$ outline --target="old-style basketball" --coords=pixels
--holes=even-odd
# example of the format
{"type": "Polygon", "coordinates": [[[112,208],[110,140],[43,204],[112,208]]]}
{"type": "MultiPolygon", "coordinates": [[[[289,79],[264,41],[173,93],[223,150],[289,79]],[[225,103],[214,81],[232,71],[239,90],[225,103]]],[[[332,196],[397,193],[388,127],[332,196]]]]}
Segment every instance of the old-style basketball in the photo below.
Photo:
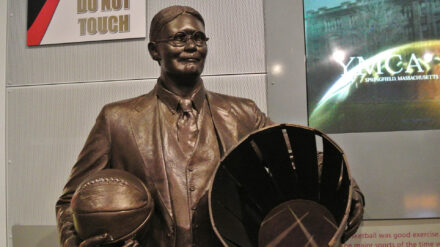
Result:
{"type": "Polygon", "coordinates": [[[83,239],[102,234],[107,233],[114,239],[107,244],[113,243],[127,239],[133,236],[141,230],[146,228],[154,208],[153,200],[148,190],[141,180],[132,174],[122,170],[112,169],[105,169],[94,174],[89,177],[79,185],[72,198],[71,205],[75,229],[79,237],[83,239]]]}

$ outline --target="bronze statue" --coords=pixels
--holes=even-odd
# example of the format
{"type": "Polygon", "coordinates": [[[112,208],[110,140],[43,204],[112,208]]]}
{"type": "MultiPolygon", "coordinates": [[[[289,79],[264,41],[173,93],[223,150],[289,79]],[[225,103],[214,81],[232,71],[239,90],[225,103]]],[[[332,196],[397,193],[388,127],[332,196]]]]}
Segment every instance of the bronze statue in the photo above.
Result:
{"type": "MultiPolygon", "coordinates": [[[[180,246],[222,246],[212,229],[209,218],[207,192],[210,180],[221,157],[244,137],[249,133],[272,123],[251,100],[223,95],[205,90],[201,77],[208,48],[204,21],[200,13],[192,8],[184,6],[173,6],[164,9],[157,13],[151,21],[149,51],[152,58],[158,62],[161,68],[161,74],[154,89],[145,95],[109,104],[103,107],[73,168],[70,177],[56,206],[59,233],[62,246],[97,246],[111,236],[101,235],[84,240],[79,239],[73,228],[70,201],[78,185],[88,176],[101,170],[110,168],[128,171],[142,180],[151,192],[155,207],[151,220],[149,231],[136,236],[136,240],[120,244],[125,247],[141,245],[159,247],[180,246]]],[[[354,201],[354,213],[348,232],[348,236],[357,228],[361,220],[363,206],[359,190],[357,190],[358,201],[354,201]]]]}

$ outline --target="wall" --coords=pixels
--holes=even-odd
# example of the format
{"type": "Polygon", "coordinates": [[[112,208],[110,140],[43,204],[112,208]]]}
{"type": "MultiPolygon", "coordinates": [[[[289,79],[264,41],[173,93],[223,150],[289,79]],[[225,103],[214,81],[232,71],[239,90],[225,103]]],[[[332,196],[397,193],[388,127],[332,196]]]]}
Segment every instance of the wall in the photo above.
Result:
{"type": "Polygon", "coordinates": [[[307,102],[305,58],[303,15],[303,11],[302,0],[287,1],[279,0],[264,0],[265,33],[266,49],[266,62],[268,74],[268,86],[267,90],[268,110],[270,117],[276,121],[281,122],[294,123],[303,125],[307,125],[307,102]]]}
{"type": "Polygon", "coordinates": [[[5,147],[6,121],[5,119],[6,115],[5,83],[6,73],[6,41],[7,19],[7,1],[0,1],[0,69],[0,246],[6,246],[7,233],[6,228],[6,159],[5,155],[6,145],[5,147]]]}
{"type": "MultiPolygon", "coordinates": [[[[57,45],[26,48],[26,12],[27,0],[8,0],[7,61],[7,123],[9,127],[7,136],[8,158],[11,162],[8,166],[7,227],[10,234],[22,232],[18,227],[55,225],[55,203],[62,190],[71,168],[100,109],[106,103],[142,94],[153,88],[159,72],[157,64],[153,62],[147,53],[147,40],[143,39],[57,45]]],[[[155,13],[162,8],[177,3],[194,7],[202,13],[206,22],[206,32],[210,39],[208,44],[209,52],[203,78],[208,89],[219,92],[253,99],[262,110],[266,112],[266,72],[264,58],[264,29],[262,0],[188,0],[184,1],[162,0],[149,0],[147,4],[147,24],[155,13]]],[[[13,244],[10,238],[9,247],[13,244]]]]}

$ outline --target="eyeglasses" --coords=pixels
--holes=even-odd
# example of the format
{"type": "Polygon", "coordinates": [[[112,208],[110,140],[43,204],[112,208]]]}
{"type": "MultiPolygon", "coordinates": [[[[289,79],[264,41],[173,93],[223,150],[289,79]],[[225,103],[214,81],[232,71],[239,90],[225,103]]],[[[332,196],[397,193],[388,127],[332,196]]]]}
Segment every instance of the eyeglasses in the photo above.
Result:
{"type": "Polygon", "coordinates": [[[184,47],[190,38],[196,45],[197,46],[202,47],[206,45],[206,41],[210,40],[209,39],[203,32],[195,32],[192,34],[190,34],[182,32],[177,32],[174,36],[167,39],[153,41],[156,43],[167,42],[171,45],[175,47],[184,47]]]}

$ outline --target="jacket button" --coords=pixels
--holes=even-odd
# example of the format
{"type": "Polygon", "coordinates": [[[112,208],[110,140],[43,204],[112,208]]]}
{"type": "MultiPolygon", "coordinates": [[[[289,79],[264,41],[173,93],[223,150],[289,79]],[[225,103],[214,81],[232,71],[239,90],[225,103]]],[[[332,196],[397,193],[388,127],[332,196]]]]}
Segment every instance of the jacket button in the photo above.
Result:
{"type": "Polygon", "coordinates": [[[191,168],[190,166],[188,169],[189,172],[192,172],[193,170],[192,166],[191,168]]]}
{"type": "Polygon", "coordinates": [[[195,191],[195,187],[193,186],[191,186],[190,189],[190,191],[195,191]]]}
{"type": "Polygon", "coordinates": [[[171,238],[172,234],[170,231],[167,235],[168,238],[171,238]]]}
{"type": "Polygon", "coordinates": [[[199,226],[198,224],[194,224],[194,226],[192,226],[196,229],[200,227],[199,226]]]}

